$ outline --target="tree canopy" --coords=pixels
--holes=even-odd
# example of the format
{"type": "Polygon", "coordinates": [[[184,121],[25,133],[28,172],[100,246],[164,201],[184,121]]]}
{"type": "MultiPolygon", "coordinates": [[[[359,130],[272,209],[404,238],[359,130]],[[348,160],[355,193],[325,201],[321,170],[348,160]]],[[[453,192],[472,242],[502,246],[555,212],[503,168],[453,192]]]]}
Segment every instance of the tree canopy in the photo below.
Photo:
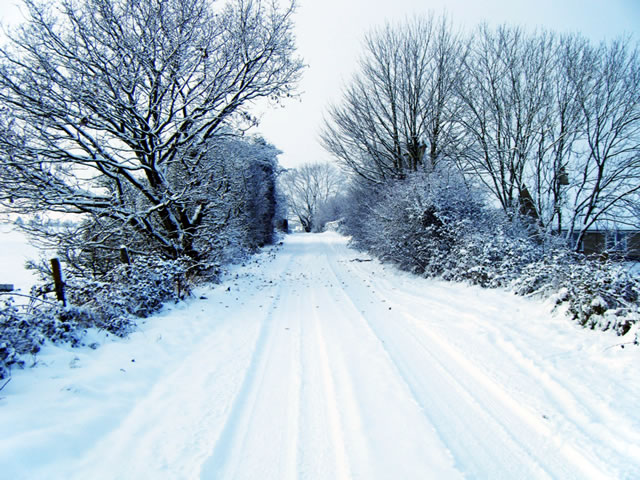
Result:
{"type": "Polygon", "coordinates": [[[480,185],[506,213],[525,212],[547,233],[561,233],[577,247],[586,230],[607,222],[617,227],[640,226],[637,213],[640,202],[640,55],[637,44],[625,37],[595,45],[578,34],[560,35],[546,31],[530,31],[507,25],[494,28],[481,24],[466,36],[455,31],[446,19],[427,16],[373,30],[367,37],[359,68],[346,88],[341,102],[330,107],[321,138],[327,150],[346,168],[370,185],[387,183],[421,169],[430,170],[442,163],[463,173],[468,182],[480,185]]]}
{"type": "MultiPolygon", "coordinates": [[[[231,0],[223,5],[204,0],[63,0],[53,3],[25,0],[28,14],[27,22],[11,32],[8,44],[0,49],[0,205],[11,211],[21,213],[52,212],[83,215],[97,231],[109,225],[99,236],[122,228],[171,259],[183,255],[197,259],[203,252],[195,246],[198,233],[207,227],[212,173],[221,168],[212,153],[219,144],[216,138],[244,131],[256,123],[249,110],[253,102],[260,99],[278,100],[294,94],[303,66],[296,54],[292,29],[293,1],[283,9],[277,3],[258,0],[231,0]]],[[[218,193],[224,195],[225,179],[217,177],[218,193]]]]}

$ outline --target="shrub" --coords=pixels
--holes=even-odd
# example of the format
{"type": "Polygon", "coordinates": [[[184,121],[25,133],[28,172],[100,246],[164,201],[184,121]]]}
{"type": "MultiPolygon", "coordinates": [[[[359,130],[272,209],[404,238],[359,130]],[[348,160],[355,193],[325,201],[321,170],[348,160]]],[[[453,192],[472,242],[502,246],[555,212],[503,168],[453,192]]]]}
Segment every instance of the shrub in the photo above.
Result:
{"type": "Polygon", "coordinates": [[[24,367],[24,356],[37,354],[43,344],[47,341],[77,346],[82,344],[82,340],[88,329],[97,328],[123,338],[135,328],[135,318],[146,317],[156,312],[168,301],[177,301],[189,294],[188,269],[184,261],[155,260],[150,258],[139,258],[130,265],[119,265],[98,280],[71,276],[65,282],[69,306],[63,307],[60,303],[47,301],[46,296],[52,289],[52,285],[40,285],[32,289],[33,303],[29,308],[16,306],[11,296],[7,297],[0,309],[0,378],[7,377],[12,366],[24,367]]]}
{"type": "Polygon", "coordinates": [[[451,281],[465,281],[484,287],[509,289],[520,295],[554,298],[557,304],[565,305],[569,316],[585,327],[603,330],[611,329],[620,335],[625,335],[640,318],[640,281],[615,263],[599,259],[590,259],[571,251],[556,237],[541,234],[531,220],[516,213],[509,215],[484,205],[481,194],[466,184],[462,176],[441,169],[415,173],[404,179],[376,186],[368,192],[366,186],[361,184],[351,190],[351,206],[347,211],[343,221],[344,232],[352,236],[352,244],[406,270],[429,277],[437,277],[451,281]]]}
{"type": "Polygon", "coordinates": [[[40,350],[40,346],[43,342],[43,337],[33,326],[29,319],[22,315],[19,309],[14,303],[13,297],[6,297],[0,306],[0,379],[5,378],[8,374],[10,369],[13,365],[24,366],[23,356],[27,354],[35,354],[40,350]]]}
{"type": "Polygon", "coordinates": [[[640,281],[621,266],[607,260],[586,257],[564,250],[556,250],[551,254],[527,266],[520,278],[513,282],[515,292],[522,295],[536,295],[554,298],[557,305],[566,305],[568,314],[580,324],[591,329],[606,330],[612,329],[619,335],[625,335],[634,324],[640,320],[640,281]]]}
{"type": "Polygon", "coordinates": [[[91,279],[71,277],[66,281],[69,303],[92,312],[95,326],[118,335],[127,333],[130,316],[145,318],[159,310],[165,302],[180,299],[189,294],[189,283],[187,278],[188,262],[180,260],[165,260],[139,257],[130,265],[121,264],[99,279],[91,279]]]}

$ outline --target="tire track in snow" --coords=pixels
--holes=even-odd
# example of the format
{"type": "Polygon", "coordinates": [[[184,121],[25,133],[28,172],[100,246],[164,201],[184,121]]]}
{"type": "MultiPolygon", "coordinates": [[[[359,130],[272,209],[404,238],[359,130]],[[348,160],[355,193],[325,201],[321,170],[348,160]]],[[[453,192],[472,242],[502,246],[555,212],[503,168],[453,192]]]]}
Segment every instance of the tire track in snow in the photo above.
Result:
{"type": "MultiPolygon", "coordinates": [[[[396,315],[384,315],[393,318],[381,319],[379,310],[360,315],[376,337],[404,380],[429,420],[438,426],[437,430],[454,453],[460,469],[473,477],[488,472],[507,478],[524,478],[521,465],[528,464],[527,472],[528,478],[603,478],[607,476],[579,451],[567,445],[562,446],[564,457],[569,461],[569,465],[557,458],[556,445],[547,442],[551,438],[549,428],[511,398],[501,387],[490,380],[482,371],[455,354],[443,341],[432,336],[428,347],[422,335],[411,329],[396,315]],[[484,445],[489,431],[493,434],[492,443],[499,439],[517,459],[496,458],[496,452],[484,445]],[[430,375],[431,385],[424,385],[415,369],[437,368],[439,375],[430,375]],[[469,431],[469,424],[458,417],[460,412],[477,424],[475,432],[469,431]],[[536,437],[539,444],[535,452],[530,452],[531,437],[536,437]],[[439,397],[449,392],[450,404],[434,396],[434,390],[439,397]],[[452,406],[464,400],[464,409],[452,406]],[[408,341],[419,349],[407,349],[408,341]],[[415,359],[411,360],[408,353],[413,351],[415,359]],[[423,351],[422,355],[415,356],[417,350],[423,351]],[[500,463],[492,464],[492,457],[500,463]],[[434,380],[439,385],[432,389],[434,380]],[[398,332],[399,328],[404,332],[401,336],[398,332]],[[475,387],[466,386],[467,381],[475,387]],[[455,373],[451,366],[456,365],[455,373]]],[[[372,310],[368,305],[361,305],[345,290],[345,295],[357,311],[372,310]]],[[[369,288],[369,293],[379,300],[373,304],[396,305],[369,288]]],[[[338,281],[344,283],[333,266],[332,271],[338,281]]],[[[339,255],[336,248],[331,246],[334,258],[339,255]]],[[[358,275],[365,283],[371,279],[358,275]]]]}
{"type": "MultiPolygon", "coordinates": [[[[344,434],[341,418],[340,409],[337,402],[335,380],[331,370],[327,349],[326,341],[321,328],[321,320],[316,309],[312,313],[312,335],[314,346],[313,352],[317,354],[315,362],[319,364],[320,376],[323,390],[322,395],[326,403],[326,413],[329,429],[329,437],[332,447],[335,465],[335,471],[331,477],[339,480],[352,478],[346,448],[344,434]]],[[[349,410],[352,412],[357,412],[351,403],[349,410]]],[[[312,295],[310,305],[315,304],[315,299],[312,295]]]]}
{"type": "MultiPolygon", "coordinates": [[[[254,346],[252,357],[239,390],[234,399],[219,437],[210,455],[203,464],[200,475],[201,479],[236,478],[242,463],[247,460],[241,456],[249,451],[245,447],[248,437],[251,433],[250,426],[259,402],[264,400],[259,396],[265,379],[265,372],[268,370],[275,344],[274,337],[281,333],[276,331],[275,326],[276,321],[274,317],[280,301],[285,284],[279,281],[276,292],[260,328],[260,332],[254,346]]],[[[289,447],[284,456],[293,457],[292,461],[295,465],[295,435],[290,435],[289,447]]],[[[282,273],[291,270],[295,257],[291,256],[282,273]]]]}
{"type": "MultiPolygon", "coordinates": [[[[451,435],[447,435],[447,429],[442,428],[443,423],[458,423],[458,427],[452,430],[457,430],[460,436],[470,436],[461,422],[454,422],[454,416],[449,415],[449,421],[442,421],[437,410],[442,411],[447,402],[432,402],[446,389],[438,385],[425,395],[415,386],[419,382],[414,374],[409,371],[406,362],[399,361],[391,352],[382,338],[373,328],[367,318],[367,311],[374,302],[363,305],[356,301],[347,290],[348,284],[336,270],[334,266],[330,264],[331,272],[338,282],[347,287],[342,289],[342,294],[358,317],[369,332],[371,336],[375,337],[383,354],[393,366],[395,371],[429,423],[434,426],[434,430],[444,445],[448,447],[453,455],[455,466],[464,474],[474,476],[473,470],[479,473],[487,471],[487,465],[471,465],[462,458],[461,452],[469,451],[471,444],[478,451],[482,451],[484,456],[488,457],[493,453],[482,441],[465,441],[468,445],[459,449],[451,447],[451,435]],[[427,396],[432,399],[431,403],[423,400],[427,396]]],[[[420,363],[422,368],[430,367],[430,361],[420,363]]],[[[333,256],[337,256],[333,247],[333,256]]],[[[352,275],[351,281],[356,280],[352,275]]]]}
{"type": "Polygon", "coordinates": [[[333,253],[329,253],[324,245],[322,257],[329,273],[336,282],[327,281],[333,288],[326,287],[326,296],[331,298],[341,314],[325,317],[323,322],[324,330],[333,332],[331,353],[330,358],[338,377],[339,390],[347,390],[350,406],[343,415],[353,423],[353,417],[361,418],[356,433],[363,429],[368,434],[358,438],[351,435],[347,444],[352,456],[357,458],[359,467],[366,465],[372,469],[359,471],[358,478],[460,478],[460,472],[454,468],[454,460],[443,444],[433,424],[421,409],[420,404],[410,384],[402,375],[380,338],[375,335],[361,311],[346,291],[332,264],[333,253]],[[394,437],[391,445],[369,426],[376,423],[380,424],[386,435],[394,437]],[[405,418],[394,418],[399,424],[389,423],[385,416],[396,417],[395,412],[401,412],[405,418]],[[336,298],[343,298],[348,302],[346,306],[336,298]],[[414,470],[405,470],[412,463],[414,470]],[[377,395],[382,399],[378,402],[374,400],[377,395]],[[389,461],[380,460],[389,455],[389,461]]]}
{"type": "MultiPolygon", "coordinates": [[[[637,441],[638,435],[628,434],[618,438],[625,430],[625,424],[604,404],[593,405],[589,396],[577,398],[577,393],[563,385],[550,371],[534,361],[540,355],[524,342],[520,341],[517,347],[509,338],[509,334],[517,336],[517,332],[507,324],[494,325],[477,317],[481,312],[472,314],[442,302],[420,298],[409,292],[398,290],[385,279],[377,278],[378,289],[386,290],[387,298],[392,295],[402,298],[401,302],[393,301],[394,309],[402,311],[412,328],[431,338],[430,345],[437,345],[447,350],[449,357],[457,359],[457,363],[474,374],[474,378],[481,382],[493,394],[507,403],[511,411],[518,414],[521,419],[541,434],[549,438],[554,449],[559,451],[582,472],[585,477],[617,477],[625,474],[625,463],[632,464],[640,450],[637,441]],[[501,357],[508,358],[509,368],[517,367],[520,375],[533,385],[529,390],[541,390],[549,401],[542,403],[539,399],[533,408],[524,408],[501,383],[473,364],[461,350],[444,339],[406,308],[405,303],[422,304],[425,311],[438,311],[441,318],[445,311],[448,315],[463,317],[491,339],[491,347],[500,351],[501,357]],[[619,425],[615,432],[592,425],[593,421],[603,415],[613,419],[607,423],[619,425]],[[616,473],[606,471],[605,460],[612,457],[620,458],[620,467],[616,473]],[[594,443],[594,437],[601,446],[597,451],[591,451],[587,446],[594,443]],[[557,414],[552,414],[556,405],[561,407],[557,414]],[[555,424],[550,422],[550,417],[559,418],[555,424]],[[571,438],[571,443],[566,442],[567,437],[571,438]]],[[[486,311],[483,317],[487,318],[486,311]]]]}

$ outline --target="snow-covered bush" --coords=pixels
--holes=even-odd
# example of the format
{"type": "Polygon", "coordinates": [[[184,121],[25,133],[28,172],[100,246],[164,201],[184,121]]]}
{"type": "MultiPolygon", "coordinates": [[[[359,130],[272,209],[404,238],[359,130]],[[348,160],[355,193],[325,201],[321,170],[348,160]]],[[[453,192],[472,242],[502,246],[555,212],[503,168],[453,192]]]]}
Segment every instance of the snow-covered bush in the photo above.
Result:
{"type": "Polygon", "coordinates": [[[634,323],[640,322],[640,280],[621,266],[608,260],[599,258],[588,258],[564,249],[558,249],[535,262],[530,263],[513,283],[513,288],[516,293],[523,295],[535,295],[554,298],[557,305],[566,305],[566,309],[570,317],[585,327],[601,330],[613,330],[620,335],[626,334],[634,323]]]}
{"type": "Polygon", "coordinates": [[[352,244],[411,272],[452,281],[465,281],[485,287],[509,289],[520,295],[554,298],[557,304],[565,305],[568,315],[585,327],[603,330],[611,329],[621,335],[625,335],[640,318],[640,280],[615,263],[602,259],[590,259],[571,251],[559,238],[541,234],[531,219],[514,212],[510,215],[485,205],[481,194],[466,184],[460,175],[441,169],[429,172],[418,172],[403,179],[371,187],[363,183],[350,189],[350,206],[346,211],[342,225],[344,232],[352,236],[352,244]]]}
{"type": "Polygon", "coordinates": [[[509,218],[500,211],[492,211],[484,209],[468,231],[461,235],[444,262],[442,279],[456,281],[467,281],[487,288],[507,287],[519,277],[524,268],[541,257],[545,246],[526,221],[516,215],[509,218]]]}
{"type": "Polygon", "coordinates": [[[37,353],[40,349],[41,337],[28,320],[22,316],[17,306],[15,306],[12,297],[5,297],[0,305],[0,379],[5,378],[13,365],[24,365],[23,355],[37,353]]]}
{"type": "Polygon", "coordinates": [[[228,263],[273,241],[274,222],[278,206],[278,198],[276,188],[276,179],[278,170],[277,155],[281,152],[260,137],[240,137],[236,135],[219,136],[208,143],[208,158],[210,163],[207,172],[201,172],[199,181],[203,184],[202,192],[190,201],[202,206],[203,215],[208,219],[194,234],[194,245],[196,250],[203,253],[199,256],[200,261],[228,263]]]}
{"type": "Polygon", "coordinates": [[[5,378],[9,373],[12,366],[24,367],[26,357],[36,355],[47,340],[56,343],[66,343],[76,346],[80,344],[87,329],[97,326],[95,321],[96,315],[91,311],[75,307],[64,307],[60,304],[47,302],[40,302],[28,308],[24,306],[16,306],[13,301],[13,297],[6,297],[0,307],[0,379],[5,378]]]}
{"type": "Polygon", "coordinates": [[[74,317],[85,315],[86,310],[91,312],[93,326],[118,335],[126,335],[132,326],[131,317],[147,317],[159,310],[165,302],[178,300],[189,294],[189,285],[186,275],[188,267],[187,261],[177,260],[173,261],[141,257],[135,260],[131,265],[121,264],[99,279],[89,279],[82,277],[70,277],[66,281],[68,299],[69,303],[82,309],[68,313],[74,317]]]}
{"type": "Polygon", "coordinates": [[[355,245],[363,246],[385,261],[394,262],[402,268],[417,273],[433,276],[442,275],[452,250],[469,231],[473,230],[483,210],[482,199],[475,191],[467,186],[459,175],[445,170],[417,172],[404,179],[395,181],[376,191],[372,198],[367,198],[363,188],[355,192],[367,202],[360,210],[356,209],[346,217],[346,230],[353,236],[355,245]]]}
{"type": "Polygon", "coordinates": [[[380,243],[376,240],[378,234],[376,225],[373,220],[373,208],[377,206],[380,202],[384,189],[381,185],[368,183],[356,177],[354,177],[346,192],[346,199],[342,214],[341,231],[346,235],[351,237],[351,245],[358,249],[370,251],[375,244],[380,243]]]}
{"type": "Polygon", "coordinates": [[[24,356],[36,354],[45,342],[66,343],[76,346],[80,344],[88,328],[96,328],[117,336],[124,337],[134,329],[136,318],[144,318],[158,311],[165,302],[179,300],[190,293],[190,282],[188,277],[188,262],[180,260],[171,261],[140,257],[130,265],[119,265],[98,280],[70,275],[65,280],[68,307],[45,297],[52,289],[52,285],[45,284],[32,288],[33,301],[29,308],[16,306],[9,295],[0,308],[0,378],[5,377],[12,365],[24,366],[24,356]]]}

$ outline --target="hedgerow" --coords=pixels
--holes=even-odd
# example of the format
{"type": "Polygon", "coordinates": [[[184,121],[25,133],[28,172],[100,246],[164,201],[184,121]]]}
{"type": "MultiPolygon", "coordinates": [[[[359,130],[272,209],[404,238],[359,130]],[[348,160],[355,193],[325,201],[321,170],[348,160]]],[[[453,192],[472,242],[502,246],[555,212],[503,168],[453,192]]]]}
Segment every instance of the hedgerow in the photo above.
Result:
{"type": "MultiPolygon", "coordinates": [[[[404,269],[428,277],[435,277],[450,281],[466,282],[488,288],[505,288],[522,295],[553,299],[558,307],[563,306],[570,317],[585,327],[600,330],[612,330],[623,336],[640,320],[640,280],[619,265],[605,258],[588,258],[572,251],[558,237],[540,233],[532,219],[513,211],[511,216],[485,204],[482,194],[468,185],[462,176],[451,171],[416,172],[403,179],[373,188],[367,196],[367,187],[355,186],[352,195],[353,205],[348,209],[342,223],[343,232],[352,237],[352,244],[404,269]]],[[[640,341],[637,333],[634,344],[640,341]]]]}
{"type": "Polygon", "coordinates": [[[185,261],[177,260],[172,261],[141,257],[129,265],[119,265],[98,280],[72,276],[65,280],[67,307],[51,298],[52,284],[42,284],[32,288],[30,305],[17,305],[13,296],[5,296],[0,307],[0,379],[8,376],[13,366],[23,367],[29,355],[36,355],[46,342],[65,343],[75,346],[81,345],[88,330],[94,328],[122,338],[135,328],[137,319],[146,317],[158,311],[165,302],[181,300],[190,293],[188,274],[188,265],[185,261]]]}

